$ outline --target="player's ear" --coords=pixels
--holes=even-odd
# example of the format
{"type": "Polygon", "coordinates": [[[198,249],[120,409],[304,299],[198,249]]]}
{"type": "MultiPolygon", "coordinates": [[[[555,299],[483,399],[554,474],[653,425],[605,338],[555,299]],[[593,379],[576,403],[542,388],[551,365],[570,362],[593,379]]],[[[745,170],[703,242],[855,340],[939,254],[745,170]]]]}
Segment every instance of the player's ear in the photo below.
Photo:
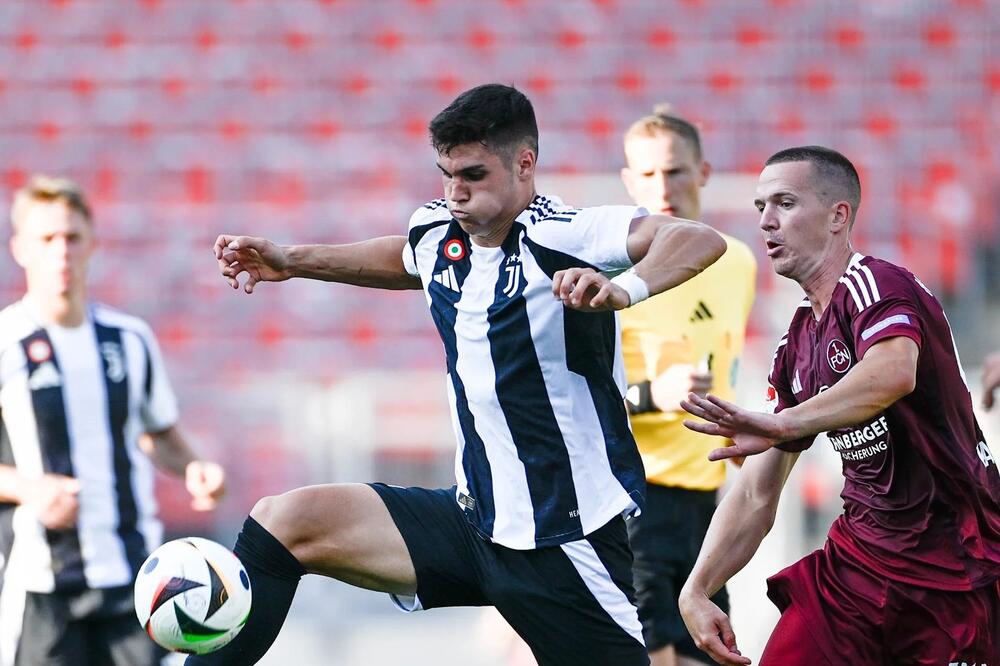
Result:
{"type": "Polygon", "coordinates": [[[16,263],[22,268],[26,268],[25,262],[19,236],[16,232],[11,237],[9,241],[9,249],[16,263]]]}
{"type": "Polygon", "coordinates": [[[831,230],[837,233],[849,229],[853,210],[849,202],[845,201],[838,201],[833,205],[831,220],[831,230]]]}
{"type": "Polygon", "coordinates": [[[534,173],[537,158],[535,153],[530,147],[522,147],[518,153],[515,162],[515,172],[520,180],[525,180],[530,179],[534,173]]]}
{"type": "Polygon", "coordinates": [[[701,163],[700,172],[700,177],[699,186],[705,186],[711,174],[712,170],[711,164],[707,161],[703,160],[701,163]]]}

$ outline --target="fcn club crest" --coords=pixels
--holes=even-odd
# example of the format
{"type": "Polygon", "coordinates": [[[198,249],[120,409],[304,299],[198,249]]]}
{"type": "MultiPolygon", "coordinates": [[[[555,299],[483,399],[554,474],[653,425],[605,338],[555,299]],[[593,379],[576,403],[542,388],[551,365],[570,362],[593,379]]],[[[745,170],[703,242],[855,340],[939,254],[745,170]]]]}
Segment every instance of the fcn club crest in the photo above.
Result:
{"type": "Polygon", "coordinates": [[[852,360],[850,352],[845,343],[838,339],[836,339],[830,342],[827,351],[828,361],[832,369],[839,374],[843,374],[850,368],[852,360]]]}

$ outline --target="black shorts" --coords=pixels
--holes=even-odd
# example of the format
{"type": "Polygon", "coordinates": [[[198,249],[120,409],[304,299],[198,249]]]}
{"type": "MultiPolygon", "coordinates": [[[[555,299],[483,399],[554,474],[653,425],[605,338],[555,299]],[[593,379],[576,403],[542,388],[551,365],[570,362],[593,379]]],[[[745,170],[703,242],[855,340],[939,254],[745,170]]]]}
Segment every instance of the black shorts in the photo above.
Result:
{"type": "MultiPolygon", "coordinates": [[[[650,652],[672,644],[679,654],[711,664],[713,660],[697,648],[687,631],[679,612],[678,601],[682,587],[693,568],[716,507],[716,492],[666,487],[649,483],[647,487],[646,504],[641,515],[629,521],[629,535],[635,559],[634,576],[644,637],[650,652]]],[[[711,600],[725,612],[729,613],[729,599],[724,587],[711,600]]]]}
{"type": "Polygon", "coordinates": [[[467,521],[457,505],[454,489],[429,490],[372,484],[372,488],[381,496],[405,542],[417,575],[417,595],[412,605],[396,598],[401,608],[412,610],[454,606],[494,606],[527,643],[541,666],[610,666],[648,665],[648,657],[642,640],[631,580],[632,559],[624,520],[617,517],[580,541],[532,550],[516,550],[497,545],[482,537],[467,521]]]}
{"type": "MultiPolygon", "coordinates": [[[[13,642],[12,632],[17,632],[14,666],[157,666],[167,653],[152,641],[143,630],[134,612],[132,586],[98,590],[87,590],[75,593],[19,593],[23,598],[23,611],[18,616],[8,613],[0,626],[5,642],[13,642]]],[[[7,663],[10,657],[5,654],[2,662],[7,663]]],[[[5,596],[13,592],[8,585],[5,596]]]]}

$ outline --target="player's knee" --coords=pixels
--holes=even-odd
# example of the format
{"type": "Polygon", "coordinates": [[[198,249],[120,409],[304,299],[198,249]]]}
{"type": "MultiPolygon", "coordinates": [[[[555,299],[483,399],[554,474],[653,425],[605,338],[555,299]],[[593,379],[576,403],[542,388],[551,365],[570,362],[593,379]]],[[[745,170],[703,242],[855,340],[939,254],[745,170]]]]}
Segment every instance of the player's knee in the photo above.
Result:
{"type": "Polygon", "coordinates": [[[303,542],[308,540],[309,534],[306,506],[306,498],[296,491],[292,491],[279,495],[260,498],[251,511],[250,516],[255,520],[286,547],[294,555],[303,542]]]}

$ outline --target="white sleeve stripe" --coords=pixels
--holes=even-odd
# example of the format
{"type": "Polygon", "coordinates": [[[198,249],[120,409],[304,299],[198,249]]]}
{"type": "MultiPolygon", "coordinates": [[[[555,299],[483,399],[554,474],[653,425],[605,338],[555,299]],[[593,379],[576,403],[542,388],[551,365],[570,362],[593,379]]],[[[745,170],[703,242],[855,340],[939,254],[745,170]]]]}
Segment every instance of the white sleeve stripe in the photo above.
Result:
{"type": "Polygon", "coordinates": [[[866,341],[879,332],[890,326],[897,324],[911,324],[909,317],[903,313],[886,318],[864,330],[861,335],[862,341],[866,341]]]}
{"type": "Polygon", "coordinates": [[[853,279],[864,301],[866,307],[871,306],[873,303],[871,295],[864,281],[856,271],[852,271],[848,273],[849,277],[853,279]]]}
{"type": "Polygon", "coordinates": [[[861,266],[860,270],[865,276],[869,284],[874,302],[878,302],[881,298],[875,279],[873,274],[868,266],[861,266]]]}
{"type": "Polygon", "coordinates": [[[861,300],[857,292],[852,283],[849,279],[845,278],[841,278],[839,281],[845,285],[849,291],[853,299],[858,310],[861,311],[863,308],[861,300]]]}

